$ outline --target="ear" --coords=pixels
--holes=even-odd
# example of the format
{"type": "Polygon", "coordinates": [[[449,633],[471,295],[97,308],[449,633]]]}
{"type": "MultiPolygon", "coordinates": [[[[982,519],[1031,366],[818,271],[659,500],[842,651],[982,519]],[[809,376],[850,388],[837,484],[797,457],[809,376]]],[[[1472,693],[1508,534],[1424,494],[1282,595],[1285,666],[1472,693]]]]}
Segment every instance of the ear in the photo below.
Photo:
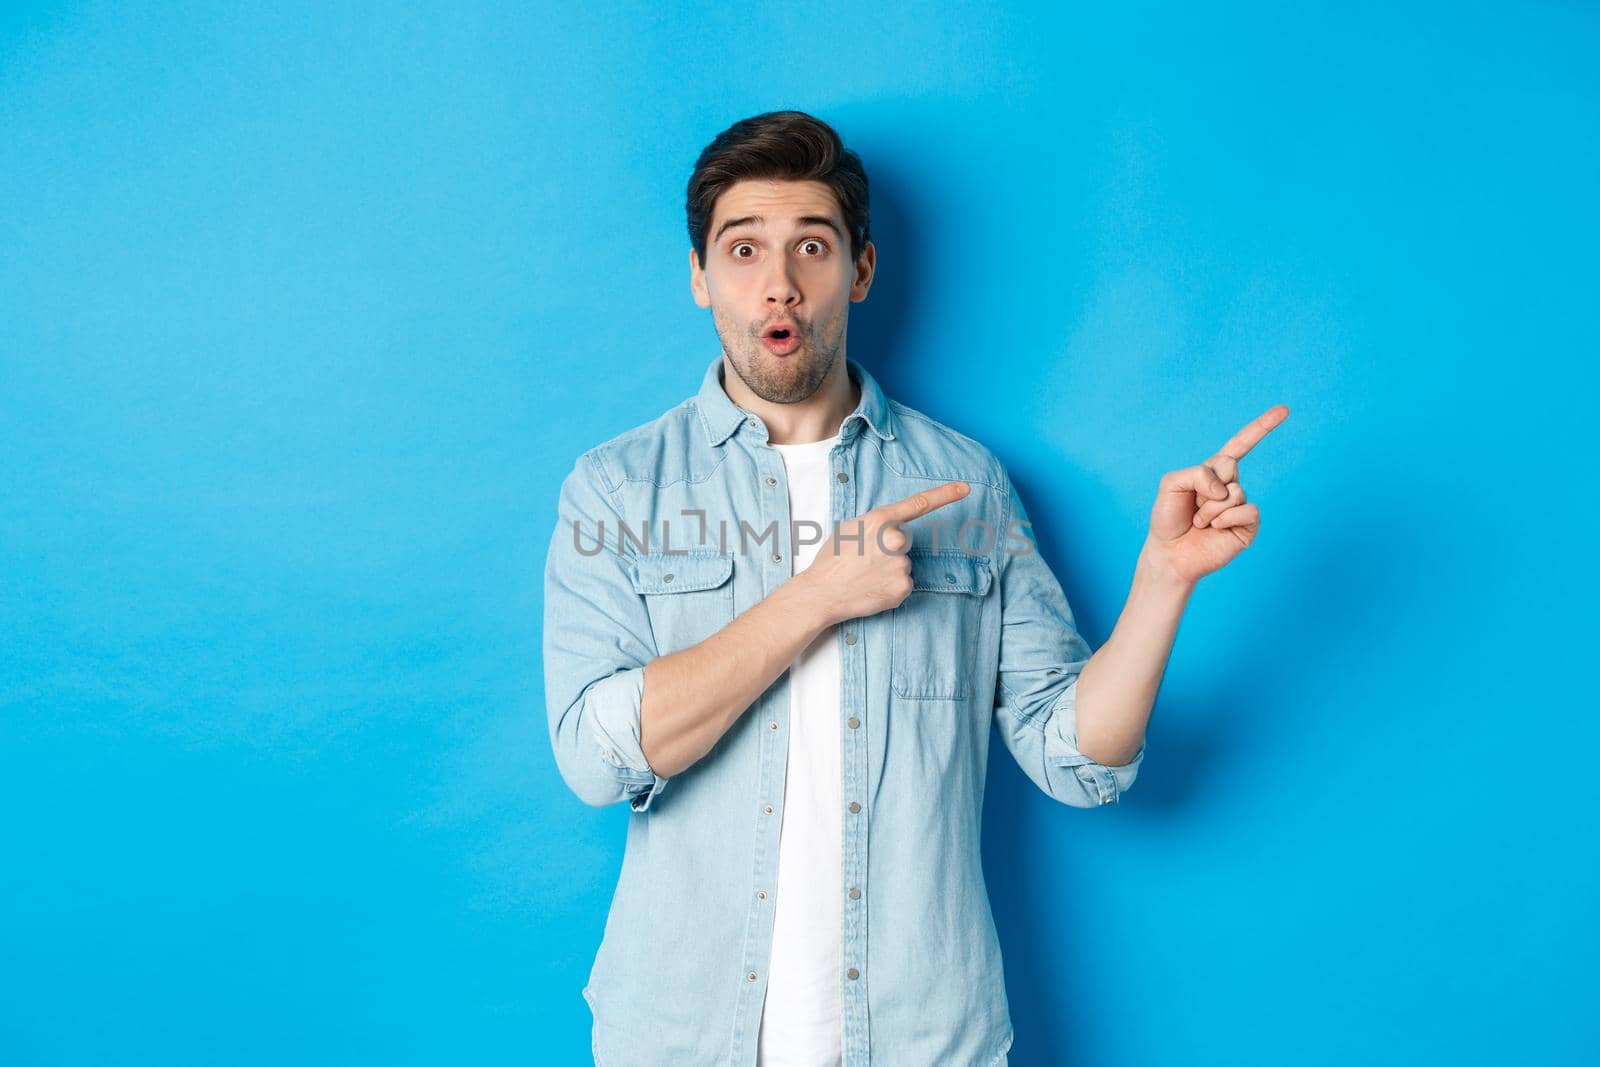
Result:
{"type": "Polygon", "coordinates": [[[695,249],[691,246],[689,253],[690,267],[690,280],[692,296],[698,306],[708,308],[712,305],[706,284],[704,272],[698,261],[695,249]]]}
{"type": "Polygon", "coordinates": [[[860,302],[865,299],[875,274],[875,245],[868,240],[855,264],[855,273],[849,298],[853,302],[860,302]]]}

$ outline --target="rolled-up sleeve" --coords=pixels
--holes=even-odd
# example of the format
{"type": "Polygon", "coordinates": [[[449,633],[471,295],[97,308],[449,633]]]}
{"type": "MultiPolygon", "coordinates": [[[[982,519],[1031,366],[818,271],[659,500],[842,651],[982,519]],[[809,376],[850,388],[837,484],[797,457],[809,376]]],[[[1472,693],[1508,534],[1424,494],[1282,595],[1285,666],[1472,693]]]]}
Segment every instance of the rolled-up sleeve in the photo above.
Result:
{"type": "Polygon", "coordinates": [[[1097,763],[1079,749],[1076,726],[1077,682],[1093,651],[1077,630],[1074,616],[1057,579],[1039,554],[1028,525],[1027,512],[1002,465],[1001,482],[1007,494],[1007,517],[999,538],[997,560],[1001,606],[1001,631],[993,720],[1005,746],[1029,778],[1053,799],[1078,808],[1114,803],[1134,781],[1145,752],[1143,744],[1129,763],[1115,767],[1097,763]]]}
{"type": "Polygon", "coordinates": [[[559,773],[572,791],[588,805],[603,806],[627,800],[634,811],[645,812],[670,780],[655,773],[642,753],[640,719],[644,666],[657,655],[648,611],[631,580],[629,559],[621,552],[618,524],[621,518],[605,476],[602,459],[592,452],[583,454],[560,487],[558,521],[546,558],[543,647],[544,683],[550,736],[559,773]]]}

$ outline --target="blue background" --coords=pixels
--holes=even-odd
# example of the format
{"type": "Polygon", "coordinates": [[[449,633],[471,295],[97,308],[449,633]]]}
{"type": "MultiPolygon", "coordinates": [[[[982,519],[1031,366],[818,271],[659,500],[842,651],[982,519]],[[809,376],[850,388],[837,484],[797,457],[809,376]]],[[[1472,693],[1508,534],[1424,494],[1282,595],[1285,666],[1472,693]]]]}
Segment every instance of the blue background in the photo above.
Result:
{"type": "Polygon", "coordinates": [[[849,348],[897,398],[989,444],[1011,468],[1086,636],[1098,647],[1116,623],[1160,474],[1204,459],[1250,417],[1281,401],[1292,414],[1244,463],[1244,485],[1264,514],[1258,543],[1193,597],[1154,715],[1142,776],[1121,807],[1087,812],[1054,805],[994,746],[984,852],[1017,1031],[1012,1064],[1593,1063],[1600,942],[1595,710],[1586,662],[1594,595],[1595,246],[1600,234],[1600,14],[1589,4],[1147,6],[1054,15],[936,3],[900,14],[786,4],[707,14],[643,4],[603,9],[277,5],[269,12],[83,3],[5,9],[0,26],[0,1056],[4,1064],[580,1063],[589,1051],[584,985],[619,868],[627,811],[585,808],[560,782],[548,744],[539,665],[542,567],[559,483],[580,451],[688,397],[718,342],[688,289],[682,191],[698,149],[738,117],[791,105],[833,122],[870,168],[880,272],[867,303],[853,306],[849,348]]]}

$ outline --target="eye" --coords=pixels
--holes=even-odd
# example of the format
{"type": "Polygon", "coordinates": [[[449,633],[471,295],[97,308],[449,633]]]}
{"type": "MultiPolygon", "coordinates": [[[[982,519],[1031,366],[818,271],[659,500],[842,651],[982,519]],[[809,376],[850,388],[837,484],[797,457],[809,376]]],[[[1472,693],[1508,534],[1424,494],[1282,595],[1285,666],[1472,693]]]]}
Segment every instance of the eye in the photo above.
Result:
{"type": "Polygon", "coordinates": [[[737,259],[747,259],[754,255],[754,246],[750,242],[740,241],[729,247],[729,251],[732,256],[737,259]],[[747,256],[738,254],[741,248],[747,248],[751,250],[751,255],[747,256]]]}
{"type": "Polygon", "coordinates": [[[825,254],[827,247],[826,243],[816,238],[811,238],[805,240],[802,244],[802,249],[811,246],[816,246],[817,250],[814,254],[819,255],[825,254]]]}

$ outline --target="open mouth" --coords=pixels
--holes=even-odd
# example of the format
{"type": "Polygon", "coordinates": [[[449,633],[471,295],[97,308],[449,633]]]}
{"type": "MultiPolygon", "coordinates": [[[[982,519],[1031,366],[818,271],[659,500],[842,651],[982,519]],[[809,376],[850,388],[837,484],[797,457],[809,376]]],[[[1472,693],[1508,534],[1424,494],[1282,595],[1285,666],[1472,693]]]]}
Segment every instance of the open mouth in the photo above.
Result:
{"type": "Polygon", "coordinates": [[[793,351],[800,344],[800,337],[796,328],[791,325],[780,324],[768,328],[762,335],[763,344],[771,351],[776,354],[783,355],[793,351]]]}

